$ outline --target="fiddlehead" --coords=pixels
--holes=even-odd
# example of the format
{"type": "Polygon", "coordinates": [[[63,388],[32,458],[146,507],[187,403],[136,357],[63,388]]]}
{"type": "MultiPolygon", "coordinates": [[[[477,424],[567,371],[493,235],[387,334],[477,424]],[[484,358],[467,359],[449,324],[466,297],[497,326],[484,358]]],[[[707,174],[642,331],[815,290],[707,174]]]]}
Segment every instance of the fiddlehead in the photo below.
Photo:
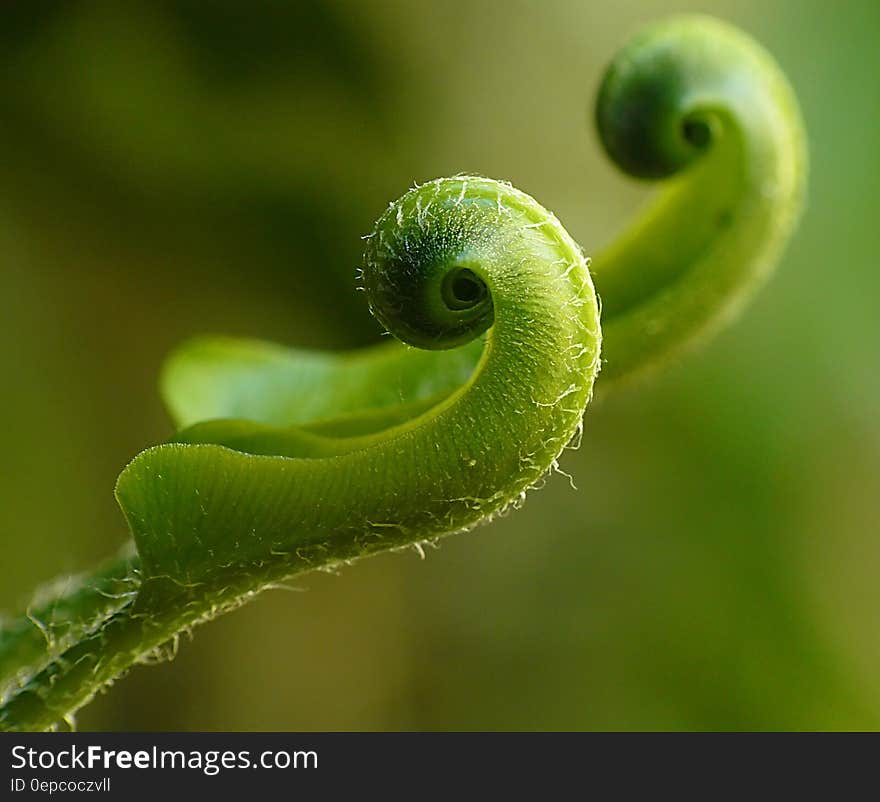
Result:
{"type": "Polygon", "coordinates": [[[591,267],[602,302],[602,321],[605,338],[603,381],[611,381],[656,364],[724,322],[740,308],[773,267],[802,207],[807,165],[803,127],[795,97],[785,77],[770,56],[747,35],[720,21],[700,16],[672,19],[645,30],[617,55],[603,79],[596,105],[596,122],[605,150],[620,168],[639,179],[663,179],[665,189],[641,220],[592,261],[591,267]]]}
{"type": "MultiPolygon", "coordinates": [[[[142,452],[120,476],[116,491],[138,550],[49,606],[73,622],[35,658],[41,632],[14,626],[0,632],[1,678],[15,680],[0,710],[0,728],[47,728],[85,703],[96,690],[194,624],[214,616],[282,577],[469,528],[517,499],[551,466],[579,425],[599,367],[599,313],[589,273],[580,250],[552,215],[510,185],[464,175],[415,188],[386,211],[367,245],[363,281],[374,314],[400,340],[351,354],[306,353],[252,341],[205,339],[186,345],[171,358],[162,378],[163,393],[180,430],[172,442],[142,452]]],[[[593,261],[592,267],[602,300],[604,383],[657,363],[730,315],[769,270],[796,217],[802,199],[805,152],[797,106],[784,78],[767,55],[745,36],[711,19],[683,18],[657,26],[633,41],[611,65],[598,96],[597,119],[604,146],[619,165],[636,176],[664,179],[664,191],[645,217],[593,261]]]]}
{"type": "MultiPolygon", "coordinates": [[[[218,533],[203,507],[186,521],[187,542],[158,543],[151,522],[177,512],[196,487],[177,485],[189,470],[214,473],[215,459],[225,461],[233,490],[244,477],[258,490],[259,502],[246,518],[253,523],[249,539],[235,548],[237,563],[252,561],[269,574],[309,561],[291,551],[320,550],[341,559],[437,536],[472,525],[509,503],[544,473],[577,429],[598,367],[599,337],[598,310],[586,263],[580,251],[555,218],[526,195],[503,183],[468,176],[431,182],[408,193],[381,217],[366,249],[364,283],[373,311],[396,335],[423,348],[443,349],[489,330],[475,372],[461,388],[434,397],[430,405],[405,406],[403,419],[350,415],[323,421],[320,428],[281,427],[251,420],[210,421],[182,430],[175,443],[146,451],[120,477],[117,493],[134,531],[147,574],[163,573],[189,583],[218,576],[225,582],[225,568],[203,559],[204,549],[234,533],[218,533]],[[192,561],[181,555],[193,547],[192,561]]],[[[225,503],[227,494],[213,478],[212,496],[225,503]]]]}
{"type": "Polygon", "coordinates": [[[139,558],[139,589],[134,599],[51,663],[7,703],[0,723],[44,727],[84,702],[95,689],[186,626],[213,615],[283,576],[432,538],[472,526],[511,503],[546,472],[578,428],[598,369],[600,340],[597,302],[583,254],[552,214],[508,184],[467,176],[436,181],[409,192],[383,215],[369,241],[364,263],[364,283],[373,312],[398,336],[423,348],[446,348],[476,337],[482,354],[472,375],[460,388],[435,395],[431,402],[397,407],[392,414],[340,415],[315,427],[274,425],[252,420],[213,420],[183,429],[171,443],[143,451],[120,476],[116,494],[132,529],[139,558]]]}

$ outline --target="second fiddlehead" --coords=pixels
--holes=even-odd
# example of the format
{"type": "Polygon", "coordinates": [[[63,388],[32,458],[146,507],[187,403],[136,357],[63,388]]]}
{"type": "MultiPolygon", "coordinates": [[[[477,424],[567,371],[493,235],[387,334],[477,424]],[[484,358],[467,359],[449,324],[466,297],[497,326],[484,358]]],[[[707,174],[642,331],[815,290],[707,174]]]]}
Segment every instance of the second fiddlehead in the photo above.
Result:
{"type": "Polygon", "coordinates": [[[642,179],[664,179],[665,190],[639,222],[592,261],[591,267],[603,305],[602,323],[606,341],[603,379],[612,380],[651,366],[693,342],[737,312],[772,269],[802,208],[807,168],[806,144],[799,109],[789,83],[769,54],[738,29],[707,17],[685,17],[658,24],[635,38],[610,65],[601,86],[596,107],[597,126],[606,151],[625,172],[642,179]]]}
{"type": "Polygon", "coordinates": [[[95,691],[193,625],[215,616],[283,577],[467,529],[514,502],[546,472],[578,429],[603,357],[605,383],[661,361],[728,316],[765,275],[798,214],[806,153],[796,104],[784,78],[768,56],[742,33],[705,18],[683,18],[657,26],[633,41],[610,66],[599,95],[596,118],[605,147],[619,165],[636,176],[666,180],[665,190],[645,218],[591,263],[602,304],[602,320],[586,259],[553,215],[510,185],[472,175],[443,179],[418,187],[390,206],[367,242],[362,281],[373,313],[397,340],[352,354],[307,353],[251,341],[205,339],[186,345],[171,358],[162,378],[163,394],[180,429],[171,442],[143,451],[120,475],[116,495],[133,533],[136,549],[0,633],[1,729],[47,729],[83,705],[95,691]]]}

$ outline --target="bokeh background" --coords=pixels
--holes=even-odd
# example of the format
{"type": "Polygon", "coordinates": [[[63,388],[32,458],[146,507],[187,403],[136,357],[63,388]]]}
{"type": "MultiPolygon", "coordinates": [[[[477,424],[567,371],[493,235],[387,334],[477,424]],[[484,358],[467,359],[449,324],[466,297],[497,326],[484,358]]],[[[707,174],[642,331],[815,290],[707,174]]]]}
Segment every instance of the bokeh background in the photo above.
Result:
{"type": "Polygon", "coordinates": [[[162,358],[180,339],[200,331],[255,336],[292,344],[341,349],[371,342],[379,333],[353,283],[364,234],[385,205],[415,182],[466,170],[508,179],[554,210],[589,254],[629,222],[652,189],[619,176],[602,156],[588,118],[603,64],[634,29],[671,12],[700,9],[733,21],[756,35],[780,60],[801,98],[811,140],[810,207],[777,275],[737,324],[669,372],[613,394],[588,411],[583,447],[563,458],[579,489],[557,476],[515,514],[428,551],[379,556],[333,575],[305,576],[295,592],[273,592],[196,632],[173,663],[135,670],[78,716],[81,729],[811,729],[880,727],[880,393],[876,200],[880,191],[880,3],[791,0],[703,2],[544,0],[355,1],[20,0],[0,7],[0,420],[0,608],[19,608],[37,583],[88,567],[115,550],[127,534],[111,493],[116,474],[136,452],[170,434],[155,384],[162,358]]]}

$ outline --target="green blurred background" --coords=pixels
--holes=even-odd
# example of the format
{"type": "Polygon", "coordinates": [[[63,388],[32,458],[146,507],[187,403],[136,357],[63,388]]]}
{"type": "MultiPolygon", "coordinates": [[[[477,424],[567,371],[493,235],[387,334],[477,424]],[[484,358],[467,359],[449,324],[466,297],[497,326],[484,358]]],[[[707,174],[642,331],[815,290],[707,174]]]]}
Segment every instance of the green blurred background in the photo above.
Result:
{"type": "Polygon", "coordinates": [[[0,454],[0,608],[18,608],[38,582],[88,568],[122,543],[126,530],[111,494],[115,476],[133,454],[170,434],[155,386],[162,357],[182,338],[200,332],[239,334],[316,347],[353,347],[379,335],[353,282],[364,234],[387,203],[415,182],[466,170],[506,178],[553,209],[590,254],[632,218],[651,190],[618,175],[602,156],[588,120],[603,65],[633,30],[671,12],[700,9],[733,21],[756,35],[780,59],[802,101],[812,144],[810,208],[778,274],[737,324],[665,374],[611,395],[588,411],[583,447],[563,458],[579,489],[557,476],[517,513],[433,550],[380,556],[333,575],[308,576],[295,583],[303,592],[274,592],[198,631],[173,663],[137,669],[79,715],[81,729],[724,729],[880,728],[880,481],[880,390],[875,204],[880,190],[880,4],[750,0],[694,3],[518,0],[214,2],[171,0],[53,2],[20,0],[0,9],[0,364],[6,377],[0,399],[4,446],[0,454]]]}

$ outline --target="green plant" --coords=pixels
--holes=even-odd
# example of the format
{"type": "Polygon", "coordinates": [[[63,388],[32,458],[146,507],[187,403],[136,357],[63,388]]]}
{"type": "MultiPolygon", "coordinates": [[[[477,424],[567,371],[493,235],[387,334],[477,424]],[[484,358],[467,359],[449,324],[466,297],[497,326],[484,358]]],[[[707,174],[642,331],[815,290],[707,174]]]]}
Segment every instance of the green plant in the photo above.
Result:
{"type": "Polygon", "coordinates": [[[300,352],[250,340],[204,339],[185,344],[169,359],[162,378],[163,395],[179,430],[172,441],[139,454],[120,475],[115,493],[133,534],[133,543],[96,573],[37,595],[26,614],[0,629],[0,729],[46,729],[69,717],[98,691],[136,663],[174,652],[178,634],[231,608],[286,577],[468,529],[514,504],[549,470],[578,431],[602,362],[598,388],[660,364],[729,318],[769,272],[795,221],[802,202],[807,164],[797,103],[784,77],[767,54],[740,32],[714,20],[690,16],[656,25],[633,40],[609,67],[599,93],[595,119],[610,158],[632,176],[664,180],[664,191],[646,215],[610,248],[589,263],[556,218],[528,196],[507,184],[472,175],[441,179],[415,188],[389,207],[367,241],[362,284],[376,318],[398,339],[351,354],[300,352]]]}

